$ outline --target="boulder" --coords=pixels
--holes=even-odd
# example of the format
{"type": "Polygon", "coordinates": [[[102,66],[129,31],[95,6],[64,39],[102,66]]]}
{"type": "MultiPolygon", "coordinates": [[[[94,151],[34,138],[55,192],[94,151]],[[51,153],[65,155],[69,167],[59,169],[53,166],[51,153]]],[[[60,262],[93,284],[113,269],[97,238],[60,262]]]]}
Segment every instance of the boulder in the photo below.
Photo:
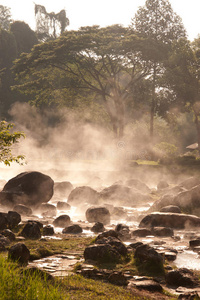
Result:
{"type": "Polygon", "coordinates": [[[8,229],[5,229],[0,232],[0,233],[6,237],[11,241],[14,241],[15,239],[15,235],[12,231],[8,229]]]}
{"type": "Polygon", "coordinates": [[[96,244],[108,244],[112,246],[120,255],[125,256],[127,255],[127,251],[128,252],[126,247],[118,238],[109,236],[110,237],[106,237],[96,240],[96,244]]]}
{"type": "Polygon", "coordinates": [[[71,220],[69,216],[67,215],[60,215],[60,216],[56,218],[53,222],[53,224],[55,227],[59,227],[64,228],[70,225],[71,224],[71,220]]]}
{"type": "Polygon", "coordinates": [[[131,233],[133,237],[145,237],[151,235],[152,235],[152,234],[151,230],[144,228],[140,228],[138,229],[137,229],[133,231],[131,232],[133,233],[131,233]]]}
{"type": "Polygon", "coordinates": [[[83,232],[83,229],[77,224],[73,224],[73,225],[65,227],[62,231],[63,234],[79,234],[83,232]]]}
{"type": "Polygon", "coordinates": [[[104,238],[104,237],[108,238],[106,237],[114,237],[118,238],[119,236],[119,234],[114,230],[109,230],[107,231],[106,231],[100,234],[96,237],[95,242],[100,239],[104,238]]]}
{"type": "Polygon", "coordinates": [[[118,234],[118,237],[122,240],[124,241],[130,239],[131,237],[130,230],[128,226],[123,224],[117,224],[115,228],[115,230],[118,234]]]}
{"type": "Polygon", "coordinates": [[[7,213],[0,212],[0,230],[6,229],[8,226],[7,213]]]}
{"type": "Polygon", "coordinates": [[[9,228],[13,228],[17,226],[21,221],[21,216],[18,212],[14,211],[9,211],[8,210],[7,217],[9,228]]]}
{"type": "Polygon", "coordinates": [[[67,198],[72,190],[73,190],[73,185],[68,181],[65,181],[61,182],[55,182],[54,185],[54,192],[55,194],[60,196],[63,197],[67,198]]]}
{"type": "Polygon", "coordinates": [[[180,207],[173,205],[169,205],[167,206],[166,206],[160,209],[160,212],[166,212],[179,213],[180,215],[181,211],[180,207]]]}
{"type": "Polygon", "coordinates": [[[96,261],[100,263],[116,263],[120,261],[120,255],[111,245],[107,244],[100,244],[96,245],[92,245],[85,248],[84,253],[84,258],[85,260],[89,260],[96,261]]]}
{"type": "Polygon", "coordinates": [[[105,227],[104,227],[103,223],[99,222],[96,222],[91,229],[91,231],[95,233],[104,232],[105,231],[105,227]]]}
{"type": "Polygon", "coordinates": [[[98,202],[99,196],[97,191],[87,186],[81,186],[83,187],[78,187],[72,190],[70,194],[69,195],[68,199],[68,203],[73,206],[77,206],[85,203],[94,204],[98,204],[98,202]]]}
{"type": "Polygon", "coordinates": [[[155,212],[145,216],[141,221],[139,225],[140,229],[142,227],[146,228],[157,227],[169,227],[175,229],[180,229],[196,227],[200,227],[200,218],[196,216],[192,215],[183,214],[171,213],[167,213],[155,212]]]}
{"type": "Polygon", "coordinates": [[[193,272],[184,268],[181,269],[169,271],[166,275],[166,283],[171,286],[176,287],[180,287],[178,286],[185,287],[194,287],[198,285],[198,280],[194,278],[193,272]]]}
{"type": "Polygon", "coordinates": [[[71,208],[71,207],[67,202],[59,201],[57,203],[57,209],[60,210],[70,210],[71,208]]]}
{"type": "Polygon", "coordinates": [[[170,237],[174,236],[174,232],[172,228],[166,227],[153,227],[152,231],[151,229],[152,235],[162,237],[170,237]]]}
{"type": "Polygon", "coordinates": [[[21,204],[18,204],[14,206],[13,209],[15,211],[21,215],[29,216],[32,215],[32,210],[31,208],[21,204]]]}
{"type": "Polygon", "coordinates": [[[115,184],[111,186],[102,190],[99,194],[102,200],[108,203],[110,202],[111,204],[113,203],[121,205],[136,205],[139,203],[144,203],[148,201],[150,199],[148,195],[143,194],[137,190],[136,190],[133,188],[120,184],[115,184]]]}
{"type": "Polygon", "coordinates": [[[56,216],[57,212],[57,211],[56,207],[52,204],[47,203],[43,203],[39,205],[37,209],[37,211],[39,211],[42,215],[43,216],[48,217],[52,217],[56,216]]]}
{"type": "Polygon", "coordinates": [[[26,264],[27,265],[30,258],[30,252],[28,248],[27,248],[25,244],[21,243],[18,243],[9,248],[8,254],[8,258],[12,260],[16,261],[22,264],[26,264]]]}
{"type": "Polygon", "coordinates": [[[165,181],[159,181],[159,183],[157,185],[157,190],[160,190],[165,189],[169,187],[169,184],[165,181]]]}
{"type": "Polygon", "coordinates": [[[93,223],[100,222],[104,224],[105,225],[110,223],[110,214],[109,210],[105,207],[92,207],[87,209],[85,214],[86,216],[86,218],[89,223],[93,223]]]}
{"type": "Polygon", "coordinates": [[[151,191],[151,189],[144,183],[137,179],[130,179],[126,181],[125,184],[130,187],[132,187],[144,193],[150,193],[151,191]]]}
{"type": "Polygon", "coordinates": [[[48,176],[39,172],[31,171],[33,172],[24,172],[9,180],[5,185],[2,192],[0,194],[0,203],[4,205],[13,206],[17,204],[21,204],[29,206],[37,206],[43,202],[48,202],[51,198],[53,194],[53,187],[54,183],[52,179],[48,176]]]}
{"type": "Polygon", "coordinates": [[[34,240],[39,239],[41,238],[41,234],[40,229],[37,223],[33,221],[29,221],[28,224],[27,222],[21,232],[21,236],[22,236],[27,239],[31,239],[34,240]]]}
{"type": "Polygon", "coordinates": [[[149,279],[144,279],[146,280],[130,280],[128,285],[128,289],[132,290],[132,287],[134,292],[136,287],[137,289],[141,290],[146,290],[152,292],[160,292],[160,294],[163,290],[162,286],[157,282],[153,280],[149,279]]]}
{"type": "Polygon", "coordinates": [[[54,235],[54,228],[50,225],[46,225],[48,226],[44,226],[43,229],[43,235],[46,236],[50,236],[54,235]]]}

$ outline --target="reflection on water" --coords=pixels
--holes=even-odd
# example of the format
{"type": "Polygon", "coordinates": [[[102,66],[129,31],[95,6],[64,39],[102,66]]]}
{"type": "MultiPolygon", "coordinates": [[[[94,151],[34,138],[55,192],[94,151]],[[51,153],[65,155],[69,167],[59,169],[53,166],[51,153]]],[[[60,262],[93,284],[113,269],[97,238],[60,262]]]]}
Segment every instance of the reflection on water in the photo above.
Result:
{"type": "Polygon", "coordinates": [[[175,265],[179,268],[187,268],[193,270],[200,270],[200,259],[198,253],[196,253],[190,250],[184,250],[184,252],[178,253],[177,256],[176,260],[174,261],[175,265]]]}

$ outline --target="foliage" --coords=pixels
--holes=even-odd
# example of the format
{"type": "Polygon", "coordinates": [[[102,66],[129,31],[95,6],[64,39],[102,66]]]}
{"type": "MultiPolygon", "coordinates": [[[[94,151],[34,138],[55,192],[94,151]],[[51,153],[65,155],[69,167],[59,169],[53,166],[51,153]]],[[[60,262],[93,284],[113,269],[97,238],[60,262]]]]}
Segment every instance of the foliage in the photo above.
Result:
{"type": "Polygon", "coordinates": [[[39,40],[44,41],[46,41],[50,39],[54,39],[64,32],[66,28],[69,24],[69,20],[66,16],[66,11],[62,10],[58,13],[57,14],[53,12],[49,13],[47,12],[45,7],[41,5],[35,4],[35,8],[36,26],[36,32],[39,40]]]}
{"type": "Polygon", "coordinates": [[[176,146],[172,144],[165,142],[161,142],[160,144],[156,144],[154,147],[155,151],[157,151],[160,157],[161,156],[163,158],[174,158],[177,154],[177,150],[178,150],[176,146]]]}
{"type": "Polygon", "coordinates": [[[23,137],[25,137],[23,133],[21,132],[13,132],[12,129],[14,125],[15,124],[8,123],[4,121],[1,121],[0,124],[0,162],[2,162],[6,165],[10,165],[11,162],[14,162],[21,163],[24,158],[24,156],[22,155],[18,155],[16,156],[12,154],[12,146],[17,144],[18,143],[20,138],[23,137]]]}
{"type": "Polygon", "coordinates": [[[11,19],[11,15],[10,8],[6,7],[7,6],[0,5],[0,28],[4,29],[5,30],[9,30],[9,27],[12,21],[11,19]]]}

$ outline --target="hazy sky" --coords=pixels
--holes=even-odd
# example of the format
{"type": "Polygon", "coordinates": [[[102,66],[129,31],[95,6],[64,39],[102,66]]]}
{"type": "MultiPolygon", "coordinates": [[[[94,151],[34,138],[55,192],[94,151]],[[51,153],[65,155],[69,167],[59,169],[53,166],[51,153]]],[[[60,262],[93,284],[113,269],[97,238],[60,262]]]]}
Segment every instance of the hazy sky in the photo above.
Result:
{"type": "MultiPolygon", "coordinates": [[[[50,12],[54,11],[56,13],[62,9],[66,10],[70,23],[68,30],[73,29],[77,29],[83,26],[99,25],[103,27],[113,24],[121,24],[127,27],[131,22],[131,18],[133,18],[139,6],[143,6],[145,4],[145,0],[53,0],[35,0],[35,4],[40,4],[45,6],[47,11],[50,12]]],[[[194,40],[200,32],[200,0],[170,0],[173,10],[181,17],[188,34],[190,40],[194,40]]],[[[34,2],[31,0],[0,0],[0,4],[11,8],[11,12],[14,20],[22,20],[29,24],[30,28],[35,29],[34,2]]]]}

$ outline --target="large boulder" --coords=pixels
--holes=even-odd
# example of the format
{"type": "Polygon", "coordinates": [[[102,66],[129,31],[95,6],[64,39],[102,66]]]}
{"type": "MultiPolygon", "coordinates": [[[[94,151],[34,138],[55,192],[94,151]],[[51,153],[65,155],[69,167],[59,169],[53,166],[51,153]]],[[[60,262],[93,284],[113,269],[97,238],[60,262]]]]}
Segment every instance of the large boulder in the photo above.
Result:
{"type": "Polygon", "coordinates": [[[85,203],[94,204],[98,204],[98,202],[99,196],[97,191],[87,186],[82,186],[74,189],[73,189],[69,195],[68,199],[68,203],[73,206],[77,206],[81,205],[85,203]]]}
{"type": "Polygon", "coordinates": [[[22,236],[25,238],[34,240],[42,238],[41,237],[41,233],[39,225],[36,222],[32,221],[28,221],[30,222],[26,223],[21,233],[21,237],[22,236]]]}
{"type": "Polygon", "coordinates": [[[120,261],[120,255],[111,245],[107,244],[100,244],[96,245],[92,245],[85,248],[84,252],[84,256],[85,260],[89,260],[96,261],[100,263],[115,263],[120,261]]]}
{"type": "Polygon", "coordinates": [[[107,203],[113,203],[119,205],[138,205],[138,203],[144,203],[148,201],[150,199],[148,195],[144,194],[137,190],[128,186],[127,186],[120,184],[113,184],[113,185],[109,187],[102,190],[99,194],[102,200],[107,203]]]}
{"type": "Polygon", "coordinates": [[[31,172],[24,172],[9,180],[5,185],[3,189],[0,193],[0,203],[9,207],[11,207],[17,204],[21,204],[29,206],[37,206],[44,201],[45,203],[49,201],[53,195],[53,191],[54,181],[48,176],[39,172],[33,171],[31,172]]]}
{"type": "Polygon", "coordinates": [[[200,227],[200,218],[196,216],[192,215],[173,213],[167,213],[155,212],[145,216],[141,221],[139,225],[140,229],[142,227],[146,228],[157,227],[169,227],[175,229],[182,229],[186,228],[200,227]]]}
{"type": "Polygon", "coordinates": [[[64,228],[70,225],[71,224],[71,220],[69,216],[67,215],[60,215],[60,216],[56,218],[53,222],[53,225],[56,227],[64,228]]]}
{"type": "Polygon", "coordinates": [[[58,195],[62,197],[66,197],[67,198],[72,190],[73,190],[73,186],[70,182],[66,181],[62,181],[64,182],[55,182],[54,185],[54,192],[57,196],[58,195]]]}
{"type": "Polygon", "coordinates": [[[32,210],[31,208],[21,204],[18,204],[14,206],[13,209],[13,210],[22,215],[28,216],[32,215],[32,210]]]}
{"type": "Polygon", "coordinates": [[[100,222],[104,224],[105,225],[110,223],[110,214],[109,210],[105,207],[92,207],[87,209],[85,214],[86,216],[86,218],[89,223],[93,223],[100,222]]]}
{"type": "Polygon", "coordinates": [[[79,234],[83,232],[83,230],[78,224],[74,224],[69,226],[68,226],[63,229],[62,232],[64,234],[79,234]]]}

